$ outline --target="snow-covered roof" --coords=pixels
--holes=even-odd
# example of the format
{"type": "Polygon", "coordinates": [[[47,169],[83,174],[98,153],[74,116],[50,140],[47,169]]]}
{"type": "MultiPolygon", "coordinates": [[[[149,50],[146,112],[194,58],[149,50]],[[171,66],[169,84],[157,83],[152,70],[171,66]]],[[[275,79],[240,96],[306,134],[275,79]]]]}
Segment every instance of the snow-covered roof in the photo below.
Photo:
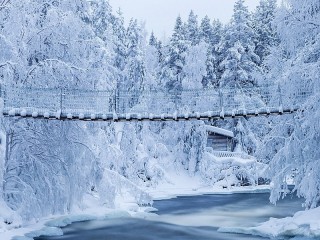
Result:
{"type": "Polygon", "coordinates": [[[211,132],[225,136],[233,138],[234,137],[234,133],[231,131],[230,131],[220,128],[208,125],[205,126],[206,131],[211,132]]]}

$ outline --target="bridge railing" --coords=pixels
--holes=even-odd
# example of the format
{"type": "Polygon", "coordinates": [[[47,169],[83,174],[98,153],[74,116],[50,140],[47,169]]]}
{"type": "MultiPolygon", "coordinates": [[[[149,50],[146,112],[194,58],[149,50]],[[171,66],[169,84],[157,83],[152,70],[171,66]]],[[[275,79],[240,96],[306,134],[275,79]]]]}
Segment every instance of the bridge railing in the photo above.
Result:
{"type": "Polygon", "coordinates": [[[210,114],[218,115],[243,113],[244,116],[246,112],[258,112],[262,109],[279,109],[279,107],[286,107],[290,109],[299,106],[306,98],[312,94],[312,87],[308,86],[302,87],[295,91],[291,92],[281,88],[277,85],[269,85],[249,88],[209,89],[202,89],[184,90],[177,92],[169,92],[156,90],[131,92],[121,91],[98,91],[76,90],[46,89],[22,88],[6,87],[3,94],[4,104],[4,114],[15,116],[35,116],[39,115],[59,118],[59,116],[76,117],[83,118],[85,114],[93,118],[97,115],[107,117],[104,115],[120,115],[131,114],[147,115],[174,114],[179,115],[210,112],[210,114]]]}

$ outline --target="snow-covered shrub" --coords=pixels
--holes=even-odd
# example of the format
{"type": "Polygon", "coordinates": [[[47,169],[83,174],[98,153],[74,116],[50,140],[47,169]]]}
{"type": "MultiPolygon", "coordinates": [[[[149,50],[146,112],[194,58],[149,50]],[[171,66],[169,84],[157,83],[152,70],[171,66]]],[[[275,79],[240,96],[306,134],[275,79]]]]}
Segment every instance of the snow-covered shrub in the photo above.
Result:
{"type": "MultiPolygon", "coordinates": [[[[119,174],[113,171],[105,170],[103,180],[99,185],[98,190],[99,195],[100,193],[101,200],[105,200],[107,204],[108,203],[114,204],[117,195],[128,197],[129,196],[133,198],[135,202],[141,205],[152,205],[152,200],[151,196],[135,184],[119,174]]],[[[116,205],[112,205],[108,207],[113,207],[116,205]]]]}
{"type": "Polygon", "coordinates": [[[0,200],[0,233],[3,231],[8,230],[19,227],[22,225],[22,220],[18,213],[9,208],[5,202],[1,199],[0,200]]]}
{"type": "Polygon", "coordinates": [[[265,176],[264,172],[267,165],[258,162],[255,158],[242,153],[230,153],[230,156],[218,156],[213,152],[209,148],[204,154],[200,167],[200,173],[204,181],[209,184],[226,188],[229,188],[233,186],[254,185],[258,185],[259,178],[264,178],[265,176]]]}

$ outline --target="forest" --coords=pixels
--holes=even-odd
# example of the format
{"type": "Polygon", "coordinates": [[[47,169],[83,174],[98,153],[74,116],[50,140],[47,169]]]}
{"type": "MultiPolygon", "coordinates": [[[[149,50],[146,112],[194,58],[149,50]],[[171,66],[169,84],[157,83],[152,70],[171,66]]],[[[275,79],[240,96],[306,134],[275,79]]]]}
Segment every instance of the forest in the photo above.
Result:
{"type": "Polygon", "coordinates": [[[47,120],[0,117],[0,232],[16,228],[48,216],[66,214],[96,206],[103,208],[119,208],[118,197],[133,199],[140,206],[153,204],[150,192],[165,182],[174,182],[176,176],[185,175],[189,182],[200,179],[202,186],[231,188],[235,186],[269,184],[271,192],[270,200],[273,204],[287,195],[289,182],[294,186],[293,193],[304,199],[304,209],[319,208],[320,200],[320,90],[320,0],[286,0],[279,6],[275,0],[261,0],[255,11],[250,12],[244,0],[236,0],[232,18],[228,24],[222,24],[219,20],[206,17],[199,19],[196,12],[191,11],[187,19],[177,16],[172,35],[167,39],[161,39],[152,32],[148,33],[143,23],[133,18],[126,24],[121,10],[114,11],[107,0],[24,0],[0,0],[0,86],[54,89],[119,90],[134,94],[150,90],[174,92],[191,89],[212,89],[243,88],[264,85],[281,84],[289,92],[308,85],[314,92],[307,100],[300,103],[301,107],[297,113],[288,115],[208,121],[115,123],[47,120]],[[252,156],[257,160],[248,164],[233,163],[227,166],[216,162],[206,147],[207,139],[205,125],[211,125],[232,131],[235,135],[236,151],[252,156]]]}

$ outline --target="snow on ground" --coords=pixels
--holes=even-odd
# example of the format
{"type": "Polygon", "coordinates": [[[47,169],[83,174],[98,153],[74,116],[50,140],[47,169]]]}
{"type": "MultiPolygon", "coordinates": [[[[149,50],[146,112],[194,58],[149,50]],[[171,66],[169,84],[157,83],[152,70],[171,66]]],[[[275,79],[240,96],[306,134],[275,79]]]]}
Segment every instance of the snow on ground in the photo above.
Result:
{"type": "Polygon", "coordinates": [[[224,194],[241,193],[264,192],[268,192],[270,188],[268,185],[252,186],[243,187],[239,186],[235,186],[230,188],[223,188],[219,185],[215,186],[209,186],[205,183],[201,177],[197,175],[192,177],[186,172],[181,171],[178,175],[175,171],[170,172],[166,172],[167,181],[160,182],[156,188],[150,189],[145,189],[151,196],[155,200],[162,200],[167,199],[174,198],[178,196],[193,196],[207,194],[224,194]]]}
{"type": "Polygon", "coordinates": [[[259,225],[259,226],[247,228],[221,228],[218,230],[222,232],[235,233],[240,233],[247,234],[256,235],[273,238],[278,237],[309,237],[316,238],[320,237],[320,207],[310,210],[297,212],[293,217],[288,217],[280,219],[272,218],[268,221],[259,225]]]}

